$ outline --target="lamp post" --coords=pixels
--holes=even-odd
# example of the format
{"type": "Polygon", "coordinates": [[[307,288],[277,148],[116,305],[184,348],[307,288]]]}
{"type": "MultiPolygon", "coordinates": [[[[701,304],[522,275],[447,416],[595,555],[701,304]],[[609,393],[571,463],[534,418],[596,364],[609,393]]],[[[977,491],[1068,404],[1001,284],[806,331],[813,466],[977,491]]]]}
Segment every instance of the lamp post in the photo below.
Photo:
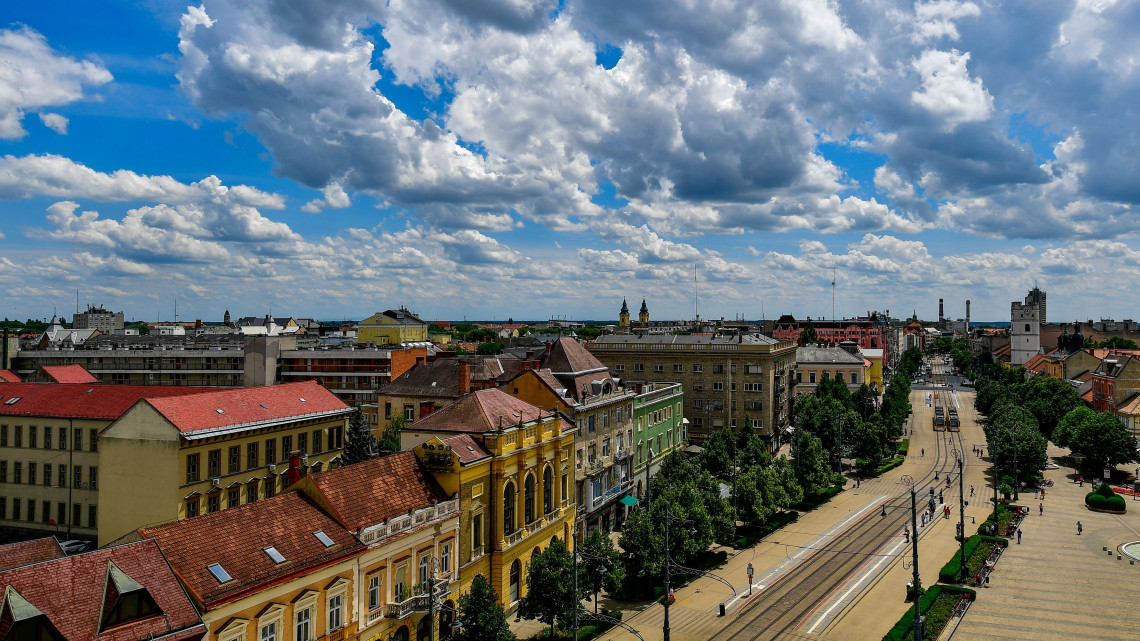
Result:
{"type": "Polygon", "coordinates": [[[912,584],[914,592],[914,600],[915,604],[913,625],[914,631],[914,641],[921,641],[923,636],[922,625],[922,618],[920,614],[919,592],[921,588],[921,581],[919,573],[918,540],[916,497],[913,477],[905,474],[901,479],[904,484],[909,486],[911,498],[911,526],[912,534],[911,538],[912,548],[912,584]]]}
{"type": "Polygon", "coordinates": [[[1013,438],[1013,455],[1014,459],[1013,470],[1014,483],[1013,492],[1013,498],[1015,501],[1019,500],[1018,487],[1018,481],[1017,477],[1018,473],[1017,456],[1017,435],[1019,429],[1019,425],[1015,423],[1014,425],[1013,438]]]}
{"type": "Polygon", "coordinates": [[[960,543],[960,578],[964,582],[968,579],[968,573],[964,552],[965,537],[964,532],[964,510],[965,504],[963,479],[964,475],[964,461],[963,454],[955,448],[952,452],[957,459],[959,470],[960,510],[959,537],[960,543]]]}

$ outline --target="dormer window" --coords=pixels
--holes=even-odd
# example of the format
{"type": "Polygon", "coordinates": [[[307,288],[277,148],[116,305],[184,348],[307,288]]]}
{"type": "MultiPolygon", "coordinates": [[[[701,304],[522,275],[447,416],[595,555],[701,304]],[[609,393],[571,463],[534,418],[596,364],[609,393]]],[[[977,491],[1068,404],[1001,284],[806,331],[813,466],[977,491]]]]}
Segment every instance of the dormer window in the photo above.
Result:
{"type": "Polygon", "coordinates": [[[38,641],[66,641],[65,637],[58,631],[45,614],[26,600],[11,586],[6,586],[3,595],[3,600],[0,604],[0,620],[8,625],[4,639],[34,639],[38,641]]]}
{"type": "Polygon", "coordinates": [[[103,602],[103,608],[100,626],[100,632],[115,626],[162,613],[149,591],[124,573],[114,562],[109,562],[103,602]]]}

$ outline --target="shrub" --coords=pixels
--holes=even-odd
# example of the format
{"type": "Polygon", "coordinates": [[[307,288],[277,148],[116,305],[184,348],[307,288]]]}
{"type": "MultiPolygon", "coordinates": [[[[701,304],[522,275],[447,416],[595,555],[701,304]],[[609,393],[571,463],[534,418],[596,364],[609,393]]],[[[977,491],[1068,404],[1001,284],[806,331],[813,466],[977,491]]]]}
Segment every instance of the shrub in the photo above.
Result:
{"type": "MultiPolygon", "coordinates": [[[[953,608],[963,595],[972,600],[977,597],[974,590],[952,586],[935,585],[928,589],[921,597],[919,603],[920,612],[926,615],[926,633],[923,639],[935,639],[945,625],[953,608]]],[[[883,637],[883,641],[907,641],[913,638],[913,608],[909,608],[892,629],[883,637]]]]}
{"type": "Polygon", "coordinates": [[[1085,502],[1087,506],[1093,509],[1103,510],[1107,509],[1107,498],[1097,493],[1090,493],[1085,497],[1085,502]]]}
{"type": "Polygon", "coordinates": [[[1090,509],[1117,512],[1122,512],[1126,511],[1127,502],[1120,496],[1106,483],[1103,483],[1095,490],[1086,495],[1085,502],[1090,509]]]}
{"type": "MultiPolygon", "coordinates": [[[[964,548],[968,568],[967,579],[971,579],[977,572],[985,560],[989,557],[994,545],[1005,547],[1009,544],[1005,538],[989,536],[976,535],[969,537],[966,541],[964,548]]],[[[955,551],[951,558],[939,572],[939,582],[946,583],[958,583],[961,565],[961,555],[959,551],[955,551]]]]}
{"type": "Polygon", "coordinates": [[[1106,499],[1106,509],[1113,511],[1123,512],[1126,511],[1126,503],[1122,496],[1115,495],[1106,499]]]}
{"type": "Polygon", "coordinates": [[[899,442],[898,447],[898,452],[900,455],[907,456],[909,449],[909,439],[904,439],[899,442]]]}

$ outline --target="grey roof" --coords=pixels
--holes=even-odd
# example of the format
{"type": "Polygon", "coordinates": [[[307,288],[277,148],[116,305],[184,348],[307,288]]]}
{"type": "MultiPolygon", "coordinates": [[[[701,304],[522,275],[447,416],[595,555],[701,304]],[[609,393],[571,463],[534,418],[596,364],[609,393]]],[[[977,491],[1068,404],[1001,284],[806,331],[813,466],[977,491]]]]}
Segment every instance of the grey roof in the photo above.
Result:
{"type": "Polygon", "coordinates": [[[776,345],[782,341],[760,334],[749,334],[727,336],[667,334],[631,335],[601,335],[593,342],[603,344],[639,343],[650,344],[731,344],[766,345],[776,345]]]}
{"type": "Polygon", "coordinates": [[[813,364],[817,363],[832,364],[863,364],[864,358],[855,354],[850,353],[838,347],[822,347],[807,346],[797,348],[796,357],[797,364],[813,364]]]}

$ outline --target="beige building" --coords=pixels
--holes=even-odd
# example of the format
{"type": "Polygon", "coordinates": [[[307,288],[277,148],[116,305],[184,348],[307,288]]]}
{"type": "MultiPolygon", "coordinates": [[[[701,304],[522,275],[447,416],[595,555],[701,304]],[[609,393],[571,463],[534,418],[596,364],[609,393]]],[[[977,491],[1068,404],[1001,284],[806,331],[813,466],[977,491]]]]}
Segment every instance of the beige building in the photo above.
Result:
{"type": "Polygon", "coordinates": [[[856,344],[850,341],[846,341],[839,346],[807,345],[796,349],[796,383],[794,393],[798,396],[814,392],[819,382],[826,378],[842,380],[852,392],[857,391],[866,380],[871,364],[859,351],[856,344]]]}
{"type": "Polygon", "coordinates": [[[423,342],[428,340],[428,323],[422,320],[405,308],[401,308],[377,313],[359,322],[357,326],[357,339],[359,344],[390,345],[398,345],[402,343],[423,342]]]}
{"type": "Polygon", "coordinates": [[[790,378],[796,365],[795,342],[742,333],[733,335],[602,335],[590,345],[590,351],[628,386],[651,382],[674,382],[683,384],[685,401],[684,415],[689,421],[689,439],[700,444],[712,430],[728,427],[735,429],[743,427],[747,416],[755,433],[771,439],[774,448],[782,431],[790,427],[791,391],[790,378]]]}
{"type": "Polygon", "coordinates": [[[103,474],[99,494],[104,507],[98,530],[100,544],[114,540],[142,526],[211,513],[272,497],[307,473],[339,461],[348,420],[354,411],[314,381],[245,389],[211,390],[194,395],[141,399],[99,435],[103,474]]]}

